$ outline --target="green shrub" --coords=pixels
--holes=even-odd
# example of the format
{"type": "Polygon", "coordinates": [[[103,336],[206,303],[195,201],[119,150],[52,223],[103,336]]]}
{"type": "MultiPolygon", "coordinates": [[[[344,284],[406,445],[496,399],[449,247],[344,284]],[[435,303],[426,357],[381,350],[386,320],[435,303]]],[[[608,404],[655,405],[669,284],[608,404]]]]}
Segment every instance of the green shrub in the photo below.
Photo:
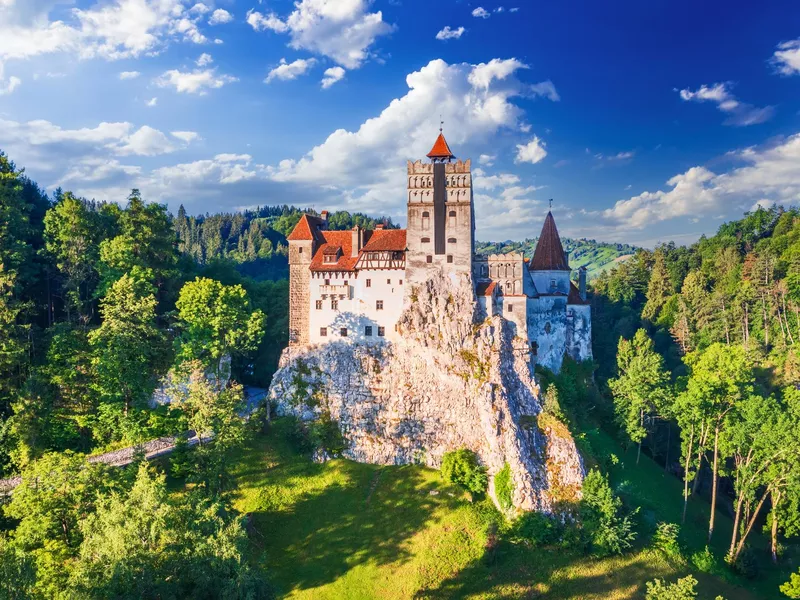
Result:
{"type": "Polygon", "coordinates": [[[462,487],[473,494],[483,494],[488,484],[486,469],[479,464],[477,454],[465,448],[446,453],[443,457],[441,469],[442,476],[447,480],[462,487]]]}
{"type": "Polygon", "coordinates": [[[540,547],[554,544],[559,541],[563,528],[560,522],[550,516],[537,512],[527,512],[514,521],[510,529],[509,534],[510,540],[515,543],[523,543],[532,547],[540,547]]]}
{"type": "Polygon", "coordinates": [[[621,499],[614,494],[609,485],[607,477],[593,469],[584,480],[582,498],[580,502],[580,517],[587,537],[587,541],[594,553],[600,556],[606,556],[612,554],[620,554],[631,547],[637,535],[633,528],[632,517],[639,509],[629,514],[624,514],[621,499]]]}
{"type": "Polygon", "coordinates": [[[171,476],[177,479],[185,479],[191,473],[192,467],[189,452],[188,441],[184,435],[178,435],[172,452],[169,459],[171,476]]]}
{"type": "Polygon", "coordinates": [[[314,449],[320,449],[325,451],[331,456],[336,457],[341,456],[346,447],[345,441],[341,433],[338,422],[331,417],[330,413],[326,411],[322,413],[318,419],[312,422],[309,426],[309,436],[311,444],[314,449]]]}
{"type": "Polygon", "coordinates": [[[696,588],[697,580],[690,575],[678,580],[670,585],[663,580],[657,579],[651,582],[647,582],[645,600],[694,600],[697,596],[696,588]]]}
{"type": "Polygon", "coordinates": [[[670,558],[679,559],[683,559],[682,551],[678,540],[680,532],[679,525],[672,523],[661,522],[657,524],[655,533],[653,536],[653,546],[661,551],[670,558]]]}
{"type": "Polygon", "coordinates": [[[736,561],[731,565],[734,572],[748,579],[753,579],[757,578],[760,570],[757,558],[752,550],[747,546],[739,555],[736,561]]]}
{"type": "Polygon", "coordinates": [[[780,586],[780,591],[786,596],[792,599],[800,599],[800,572],[791,574],[790,580],[780,586]]]}
{"type": "Polygon", "coordinates": [[[690,561],[691,565],[701,572],[709,574],[719,573],[719,564],[715,556],[711,552],[707,545],[704,550],[693,553],[690,557],[690,561]]]}
{"type": "Polygon", "coordinates": [[[511,508],[512,504],[513,488],[513,484],[510,465],[506,462],[504,466],[495,476],[494,481],[495,494],[498,502],[502,508],[507,510],[511,508]]]}
{"type": "Polygon", "coordinates": [[[543,411],[548,414],[563,422],[565,418],[560,405],[559,400],[558,391],[555,385],[551,383],[546,389],[543,405],[543,411]]]}

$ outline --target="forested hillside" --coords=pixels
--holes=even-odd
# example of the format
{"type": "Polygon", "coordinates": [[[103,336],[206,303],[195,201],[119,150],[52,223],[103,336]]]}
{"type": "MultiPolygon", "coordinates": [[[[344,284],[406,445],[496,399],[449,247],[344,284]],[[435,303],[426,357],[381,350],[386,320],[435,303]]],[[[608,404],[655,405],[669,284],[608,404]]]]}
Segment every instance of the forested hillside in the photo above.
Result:
{"type": "MultiPolygon", "coordinates": [[[[569,256],[569,263],[573,270],[586,266],[588,279],[592,279],[609,269],[626,260],[636,252],[637,248],[628,244],[601,242],[594,240],[567,238],[562,238],[562,243],[569,256]]],[[[519,242],[514,241],[496,242],[476,242],[476,251],[480,254],[519,252],[523,253],[525,257],[530,258],[534,253],[538,238],[532,238],[519,242]]]]}

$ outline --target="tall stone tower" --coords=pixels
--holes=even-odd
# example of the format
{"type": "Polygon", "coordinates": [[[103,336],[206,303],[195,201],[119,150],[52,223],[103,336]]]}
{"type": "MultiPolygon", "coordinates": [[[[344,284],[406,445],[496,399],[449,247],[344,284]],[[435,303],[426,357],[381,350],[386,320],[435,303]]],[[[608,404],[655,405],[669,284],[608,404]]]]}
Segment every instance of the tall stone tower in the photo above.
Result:
{"type": "Polygon", "coordinates": [[[453,162],[454,157],[441,131],[428,156],[430,163],[408,161],[407,241],[406,276],[411,283],[424,281],[437,269],[446,272],[471,273],[474,250],[474,216],[470,160],[453,162]]]}
{"type": "Polygon", "coordinates": [[[308,344],[310,339],[309,328],[311,294],[310,290],[311,264],[313,256],[319,245],[325,241],[320,232],[327,225],[327,211],[323,211],[321,219],[310,215],[303,215],[297,225],[288,237],[289,249],[290,284],[289,295],[289,345],[296,345],[308,344]]]}

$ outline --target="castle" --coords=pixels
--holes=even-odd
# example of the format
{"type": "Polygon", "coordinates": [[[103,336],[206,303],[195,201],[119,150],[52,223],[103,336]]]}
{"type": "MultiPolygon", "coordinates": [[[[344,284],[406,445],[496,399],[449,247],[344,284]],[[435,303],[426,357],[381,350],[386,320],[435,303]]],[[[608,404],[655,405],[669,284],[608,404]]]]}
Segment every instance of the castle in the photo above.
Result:
{"type": "Polygon", "coordinates": [[[580,268],[577,287],[570,279],[571,271],[551,211],[547,215],[533,256],[530,260],[518,253],[483,256],[475,254],[475,221],[470,160],[456,160],[441,132],[427,156],[431,162],[408,162],[407,207],[407,229],[388,229],[378,224],[374,230],[364,230],[357,226],[348,232],[327,230],[327,210],[319,217],[304,215],[289,236],[290,292],[290,345],[322,344],[332,341],[366,344],[390,341],[398,335],[395,328],[407,298],[413,297],[413,289],[437,272],[471,275],[477,302],[486,316],[501,315],[510,325],[515,335],[528,341],[533,361],[558,372],[565,354],[579,361],[591,358],[591,312],[586,297],[586,270],[580,268]]]}

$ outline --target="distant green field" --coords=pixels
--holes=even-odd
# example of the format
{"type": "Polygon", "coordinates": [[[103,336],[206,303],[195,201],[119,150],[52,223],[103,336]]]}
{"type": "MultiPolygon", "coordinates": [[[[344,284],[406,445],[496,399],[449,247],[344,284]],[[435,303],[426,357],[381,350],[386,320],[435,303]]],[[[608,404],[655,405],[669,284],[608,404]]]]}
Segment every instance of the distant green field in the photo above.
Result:
{"type": "MultiPolygon", "coordinates": [[[[617,263],[626,259],[636,252],[637,248],[627,244],[600,242],[593,240],[566,238],[561,238],[565,250],[568,254],[570,266],[574,269],[585,266],[590,279],[611,268],[617,263]]],[[[522,252],[526,258],[532,257],[538,238],[533,238],[518,242],[514,241],[496,242],[476,242],[476,250],[478,254],[486,254],[516,252],[522,252]]]]}
{"type": "MultiPolygon", "coordinates": [[[[268,572],[281,597],[302,599],[508,598],[626,600],[643,598],[644,583],[656,577],[674,579],[689,572],[687,567],[670,563],[663,555],[642,545],[636,550],[621,557],[594,560],[578,552],[561,548],[533,550],[503,542],[489,549],[487,524],[500,517],[488,501],[472,504],[462,493],[443,483],[437,471],[417,466],[383,467],[338,459],[319,465],[294,452],[284,436],[285,422],[278,421],[269,434],[258,437],[234,462],[238,485],[236,508],[250,514],[257,533],[251,535],[258,564],[268,572]]],[[[621,460],[611,477],[615,484],[624,483],[650,511],[654,505],[669,507],[667,518],[673,518],[680,505],[679,484],[645,456],[635,469],[631,457],[625,457],[610,439],[601,436],[591,442],[619,453],[621,460]]],[[[768,575],[753,591],[713,577],[695,574],[700,581],[701,600],[721,594],[728,600],[751,600],[777,597],[777,587],[768,575]]],[[[694,547],[703,530],[702,517],[708,506],[699,500],[692,508],[688,543],[694,547]]],[[[719,542],[723,541],[727,521],[720,529],[719,542]]]]}

